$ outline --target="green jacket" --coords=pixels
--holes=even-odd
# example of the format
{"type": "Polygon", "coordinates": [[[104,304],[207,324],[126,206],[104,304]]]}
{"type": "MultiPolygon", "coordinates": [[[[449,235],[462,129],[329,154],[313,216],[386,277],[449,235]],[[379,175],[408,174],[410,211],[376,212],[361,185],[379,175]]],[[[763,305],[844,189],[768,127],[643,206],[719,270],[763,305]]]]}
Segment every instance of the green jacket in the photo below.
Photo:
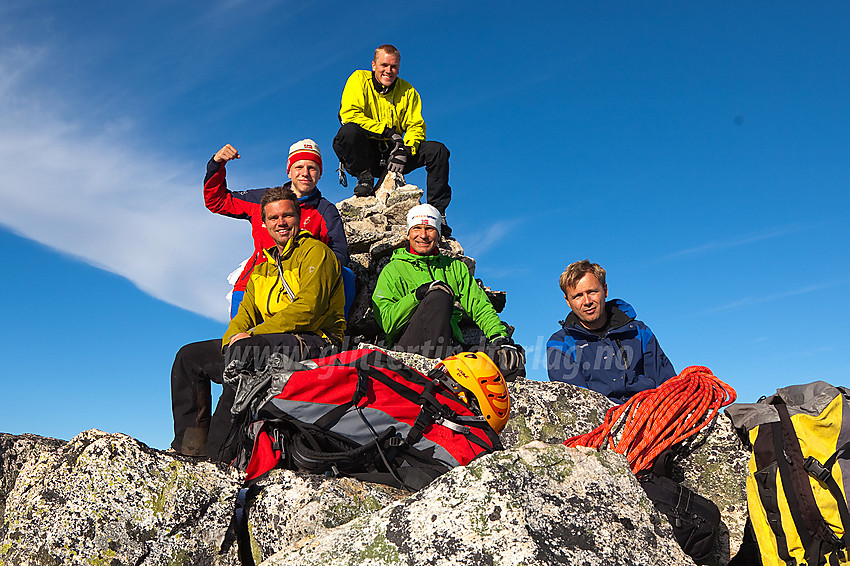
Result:
{"type": "MultiPolygon", "coordinates": [[[[450,258],[444,255],[420,256],[403,249],[396,249],[393,253],[391,260],[380,273],[372,299],[375,318],[385,333],[390,346],[403,331],[419,302],[415,295],[416,289],[423,284],[438,280],[445,282],[454,290],[456,300],[489,340],[496,336],[506,336],[506,329],[485,293],[474,280],[467,266],[459,260],[450,258]]],[[[462,335],[458,326],[462,313],[456,305],[451,320],[453,335],[458,342],[462,342],[462,335]]]]}
{"type": "Polygon", "coordinates": [[[416,153],[420,143],[426,139],[426,126],[423,118],[420,98],[418,93],[409,82],[399,78],[388,93],[383,95],[377,92],[372,81],[372,71],[358,70],[353,73],[347,81],[342,94],[339,117],[342,124],[354,123],[379,137],[387,127],[394,128],[403,135],[405,145],[409,147],[412,154],[416,153]]]}
{"type": "Polygon", "coordinates": [[[231,320],[223,339],[223,349],[227,346],[231,337],[241,332],[248,332],[252,334],[268,334],[290,332],[312,332],[335,341],[341,340],[345,329],[344,308],[345,301],[339,261],[331,250],[305,230],[301,230],[299,234],[288,242],[281,257],[276,247],[263,250],[268,260],[254,268],[236,316],[231,320]]]}

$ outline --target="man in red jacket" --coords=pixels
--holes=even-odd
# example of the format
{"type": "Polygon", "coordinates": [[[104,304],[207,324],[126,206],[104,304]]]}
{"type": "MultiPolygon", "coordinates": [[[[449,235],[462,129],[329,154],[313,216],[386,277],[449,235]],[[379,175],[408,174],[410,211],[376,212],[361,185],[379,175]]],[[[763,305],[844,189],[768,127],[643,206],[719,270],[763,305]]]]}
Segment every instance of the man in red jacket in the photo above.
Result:
{"type": "MultiPolygon", "coordinates": [[[[341,218],[335,206],[322,196],[316,185],[322,174],[322,157],[318,146],[312,139],[305,139],[292,144],[287,161],[287,175],[290,181],[285,184],[298,196],[301,207],[301,228],[310,231],[313,235],[331,248],[343,267],[347,268],[349,260],[348,247],[341,218]]],[[[265,261],[262,249],[272,247],[274,243],[263,224],[259,203],[267,188],[242,191],[231,191],[227,188],[225,164],[229,161],[242,158],[239,153],[232,145],[226,144],[208,162],[204,185],[204,196],[206,207],[212,212],[235,218],[246,219],[251,222],[254,245],[254,253],[247,261],[234,286],[231,301],[231,317],[235,314],[244,293],[250,274],[254,267],[265,261]]]]}

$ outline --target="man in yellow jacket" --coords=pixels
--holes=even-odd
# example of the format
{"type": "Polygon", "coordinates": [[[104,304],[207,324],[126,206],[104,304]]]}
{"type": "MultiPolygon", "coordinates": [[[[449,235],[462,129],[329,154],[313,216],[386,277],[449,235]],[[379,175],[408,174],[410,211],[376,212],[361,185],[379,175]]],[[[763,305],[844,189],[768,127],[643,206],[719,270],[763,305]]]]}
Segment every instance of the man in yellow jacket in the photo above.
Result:
{"type": "Polygon", "coordinates": [[[345,327],[344,308],[345,301],[338,260],[330,248],[299,227],[301,209],[296,195],[287,188],[277,187],[267,190],[260,203],[262,219],[276,245],[264,251],[268,260],[253,270],[242,301],[223,338],[193,343],[182,347],[175,358],[171,379],[175,437],[171,448],[184,455],[220,457],[219,453],[230,427],[230,412],[235,392],[226,385],[216,407],[215,414],[211,416],[211,381],[221,383],[225,365],[238,359],[244,368],[263,369],[271,353],[280,353],[293,360],[316,358],[331,354],[334,347],[340,346],[345,327]]]}
{"type": "MultiPolygon", "coordinates": [[[[348,78],[342,94],[339,118],[342,125],[333,142],[334,150],[347,171],[359,180],[353,192],[357,196],[374,195],[374,177],[382,175],[384,170],[405,174],[425,165],[427,173],[427,203],[438,209],[443,217],[451,199],[451,189],[448,182],[449,172],[449,152],[443,143],[426,140],[426,127],[422,114],[420,96],[411,84],[398,77],[400,65],[400,53],[394,46],[386,44],[376,48],[371,70],[357,70],[348,78]]],[[[450,230],[442,229],[443,236],[449,236],[450,230]]]]}

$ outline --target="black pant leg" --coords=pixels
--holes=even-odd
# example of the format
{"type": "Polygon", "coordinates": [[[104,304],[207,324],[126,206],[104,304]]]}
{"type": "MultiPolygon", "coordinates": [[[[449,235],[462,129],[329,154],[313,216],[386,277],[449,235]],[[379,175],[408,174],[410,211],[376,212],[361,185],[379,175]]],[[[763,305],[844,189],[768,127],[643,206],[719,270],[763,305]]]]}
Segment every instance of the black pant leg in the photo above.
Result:
{"type": "Polygon", "coordinates": [[[210,424],[211,412],[211,381],[221,383],[224,366],[224,357],[221,353],[221,340],[217,339],[187,344],[178,351],[172,368],[171,381],[172,407],[175,435],[171,446],[180,453],[196,456],[205,456],[207,452],[207,436],[210,424]]]}
{"type": "Polygon", "coordinates": [[[368,170],[375,176],[379,176],[380,153],[378,147],[378,140],[370,138],[369,132],[357,124],[349,123],[341,126],[333,141],[333,148],[337,156],[349,174],[356,177],[361,173],[368,170]]]}
{"type": "Polygon", "coordinates": [[[310,333],[274,333],[254,336],[237,341],[227,348],[225,366],[233,359],[239,359],[247,363],[249,368],[259,371],[265,367],[271,354],[280,353],[296,361],[330,355],[330,346],[328,341],[316,334],[310,333]]]}
{"type": "Polygon", "coordinates": [[[446,146],[440,142],[426,140],[421,142],[417,152],[408,162],[404,172],[407,173],[422,166],[426,168],[427,174],[426,185],[427,203],[437,208],[444,216],[451,199],[451,188],[449,184],[449,159],[450,153],[446,146]]]}
{"type": "Polygon", "coordinates": [[[454,303],[453,298],[446,293],[438,291],[433,291],[428,293],[418,305],[404,331],[395,344],[394,349],[415,353],[431,358],[444,358],[453,353],[451,319],[454,303]]]}
{"type": "MultiPolygon", "coordinates": [[[[227,360],[239,359],[250,364],[256,372],[264,369],[271,354],[280,353],[296,361],[321,357],[331,354],[328,342],[319,336],[311,333],[300,334],[286,333],[273,334],[257,335],[237,341],[227,349],[226,356],[227,360]]],[[[234,458],[237,447],[234,443],[227,443],[230,434],[237,432],[232,430],[232,418],[231,411],[235,398],[235,389],[225,384],[209,426],[208,443],[208,454],[217,461],[229,462],[234,458]]]]}
{"type": "Polygon", "coordinates": [[[227,463],[231,462],[236,455],[237,446],[234,442],[225,453],[222,450],[231,432],[232,418],[231,411],[235,398],[236,391],[230,386],[225,384],[209,424],[208,434],[207,453],[213,460],[227,463]]]}

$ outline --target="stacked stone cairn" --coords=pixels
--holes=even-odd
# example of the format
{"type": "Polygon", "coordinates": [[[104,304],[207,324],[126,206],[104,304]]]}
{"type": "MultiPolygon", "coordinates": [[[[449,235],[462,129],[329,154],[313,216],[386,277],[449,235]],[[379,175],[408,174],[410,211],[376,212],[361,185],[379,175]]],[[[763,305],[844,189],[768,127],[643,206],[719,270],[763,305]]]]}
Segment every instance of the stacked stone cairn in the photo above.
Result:
{"type": "MultiPolygon", "coordinates": [[[[375,196],[365,197],[351,197],[336,204],[343,221],[351,258],[350,265],[357,280],[357,291],[349,316],[348,333],[354,340],[374,344],[380,341],[380,330],[373,316],[371,300],[379,272],[389,261],[394,250],[407,244],[406,214],[409,210],[420,203],[424,191],[414,185],[405,184],[402,176],[390,172],[384,179],[377,190],[375,196]]],[[[465,255],[462,247],[457,240],[443,238],[440,243],[440,253],[461,260],[475,276],[475,260],[465,255]]],[[[460,324],[466,343],[479,343],[484,336],[468,317],[464,317],[460,324]]],[[[505,292],[493,291],[478,280],[497,312],[501,312],[505,305],[506,297],[505,292]]]]}

